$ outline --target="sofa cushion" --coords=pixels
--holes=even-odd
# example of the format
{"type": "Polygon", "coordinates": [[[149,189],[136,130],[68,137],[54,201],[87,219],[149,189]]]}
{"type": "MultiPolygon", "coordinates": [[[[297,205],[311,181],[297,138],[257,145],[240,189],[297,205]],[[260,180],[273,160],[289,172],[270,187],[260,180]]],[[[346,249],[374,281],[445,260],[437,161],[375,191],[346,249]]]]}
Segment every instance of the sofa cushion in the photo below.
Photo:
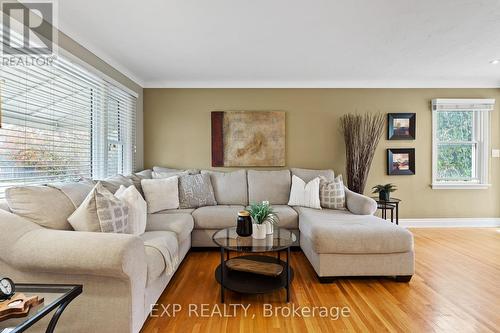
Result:
{"type": "Polygon", "coordinates": [[[269,201],[270,204],[275,205],[286,205],[288,202],[290,194],[291,182],[290,170],[270,171],[264,171],[248,170],[248,185],[249,203],[257,203],[263,201],[269,201]]]}
{"type": "Polygon", "coordinates": [[[152,170],[150,169],[146,169],[139,172],[137,172],[134,174],[144,179],[152,179],[152,170]]]}
{"type": "Polygon", "coordinates": [[[240,170],[232,172],[219,172],[206,170],[202,170],[201,173],[210,175],[211,182],[214,190],[216,202],[220,205],[248,205],[248,196],[247,175],[246,170],[240,170]]]}
{"type": "Polygon", "coordinates": [[[186,208],[184,209],[171,209],[163,210],[156,213],[161,214],[176,214],[180,213],[187,214],[191,214],[196,209],[192,208],[186,208]]]}
{"type": "Polygon", "coordinates": [[[180,169],[165,167],[158,166],[154,166],[153,168],[153,172],[164,173],[176,173],[187,172],[185,173],[192,175],[201,173],[199,169],[180,169]]]}
{"type": "Polygon", "coordinates": [[[119,188],[122,185],[126,187],[130,186],[134,184],[132,180],[122,175],[115,175],[115,176],[107,178],[103,180],[101,180],[101,184],[112,193],[114,194],[119,188]]]}
{"type": "Polygon", "coordinates": [[[186,171],[172,172],[154,171],[152,173],[152,179],[157,179],[170,178],[174,176],[178,176],[179,177],[184,175],[188,175],[190,174],[186,171]]]}
{"type": "Polygon", "coordinates": [[[306,237],[311,240],[315,253],[358,254],[373,254],[398,253],[412,251],[413,247],[413,236],[408,230],[372,215],[355,215],[347,211],[326,209],[318,210],[301,207],[295,208],[299,214],[299,229],[301,233],[301,237],[306,237]]]}
{"type": "Polygon", "coordinates": [[[214,194],[214,192],[209,174],[197,174],[195,175],[186,175],[179,177],[179,208],[194,208],[217,205],[214,194]]]}
{"type": "Polygon", "coordinates": [[[128,219],[129,209],[127,204],[116,197],[99,182],[88,195],[81,205],[68,217],[68,221],[76,231],[99,232],[126,233],[128,229],[128,219]]]}
{"type": "Polygon", "coordinates": [[[334,175],[334,171],[330,169],[320,170],[311,169],[291,168],[291,174],[296,176],[303,180],[307,183],[317,177],[324,177],[328,180],[332,180],[335,178],[334,175]]]}
{"type": "Polygon", "coordinates": [[[172,274],[179,264],[178,249],[178,242],[174,232],[166,231],[150,231],[152,232],[147,232],[140,236],[144,242],[147,266],[147,278],[148,284],[155,280],[163,274],[172,274]]]}
{"type": "Polygon", "coordinates": [[[148,214],[147,218],[146,231],[169,231],[174,232],[177,236],[177,238],[180,242],[190,237],[190,234],[193,229],[194,225],[193,217],[188,213],[172,213],[169,211],[176,211],[174,210],[167,210],[152,214],[148,214]]]}
{"type": "Polygon", "coordinates": [[[95,186],[96,182],[92,181],[83,180],[78,182],[62,182],[47,184],[47,186],[52,187],[59,189],[62,193],[66,195],[71,202],[72,202],[75,209],[78,208],[95,186]]]}
{"type": "Polygon", "coordinates": [[[208,206],[199,208],[195,210],[192,214],[194,221],[194,229],[218,229],[236,226],[237,217],[239,212],[245,208],[244,206],[236,205],[221,205],[217,206],[208,206]]]}
{"type": "MultiPolygon", "coordinates": [[[[287,205],[273,205],[272,207],[274,212],[276,213],[279,218],[278,226],[282,228],[291,229],[298,229],[298,212],[291,207],[287,205]]],[[[250,208],[247,206],[247,210],[250,208]]]]}
{"type": "Polygon", "coordinates": [[[144,197],[144,194],[142,188],[141,181],[144,179],[149,179],[151,178],[144,176],[139,175],[141,174],[130,174],[125,177],[132,181],[133,184],[142,196],[144,197]]]}
{"type": "Polygon", "coordinates": [[[67,219],[76,209],[68,197],[58,189],[47,186],[17,186],[6,189],[6,198],[9,208],[15,214],[25,218],[46,228],[62,230],[71,230],[72,228],[67,219]]]}
{"type": "Polygon", "coordinates": [[[173,177],[157,179],[143,179],[141,183],[148,208],[148,213],[153,213],[168,209],[179,209],[178,176],[173,176],[173,177]]]}
{"type": "Polygon", "coordinates": [[[0,209],[8,212],[12,212],[11,211],[6,200],[4,199],[2,200],[0,200],[0,209]]]}

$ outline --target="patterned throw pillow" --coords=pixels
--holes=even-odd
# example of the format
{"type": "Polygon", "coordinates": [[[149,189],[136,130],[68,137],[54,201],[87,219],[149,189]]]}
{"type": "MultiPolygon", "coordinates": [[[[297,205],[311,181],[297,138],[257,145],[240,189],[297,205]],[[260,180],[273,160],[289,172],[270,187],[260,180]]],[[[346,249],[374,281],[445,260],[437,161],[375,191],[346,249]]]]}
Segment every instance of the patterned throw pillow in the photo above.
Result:
{"type": "Polygon", "coordinates": [[[68,221],[76,231],[104,232],[121,233],[126,233],[128,224],[128,206],[117,198],[99,182],[98,182],[82,203],[68,219],[68,221]]]}
{"type": "Polygon", "coordinates": [[[214,194],[214,192],[209,174],[198,174],[194,175],[186,175],[179,177],[179,196],[180,208],[196,208],[206,206],[212,206],[217,205],[214,194]]]}
{"type": "Polygon", "coordinates": [[[345,208],[345,191],[343,182],[341,174],[332,180],[329,180],[324,177],[320,177],[320,200],[322,208],[337,209],[341,210],[345,208]]]}

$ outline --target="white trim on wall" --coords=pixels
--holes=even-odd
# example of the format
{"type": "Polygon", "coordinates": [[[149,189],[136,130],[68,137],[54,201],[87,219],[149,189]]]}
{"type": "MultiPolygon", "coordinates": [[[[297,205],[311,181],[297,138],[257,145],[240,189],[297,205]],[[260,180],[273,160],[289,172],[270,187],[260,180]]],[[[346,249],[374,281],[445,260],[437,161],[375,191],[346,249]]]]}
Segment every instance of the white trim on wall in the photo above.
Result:
{"type": "Polygon", "coordinates": [[[483,89],[500,87],[500,80],[469,80],[465,81],[439,80],[420,81],[416,80],[400,81],[376,80],[360,80],[356,81],[348,80],[332,80],[320,81],[316,80],[304,81],[297,80],[279,81],[264,81],[260,80],[254,81],[250,80],[238,81],[227,81],[214,79],[186,81],[184,80],[147,80],[145,77],[143,81],[137,80],[142,83],[143,88],[262,88],[359,88],[423,88],[427,89],[450,88],[479,88],[483,89]]]}
{"type": "Polygon", "coordinates": [[[500,218],[423,218],[419,219],[399,219],[399,225],[403,227],[412,228],[426,228],[449,227],[500,227],[500,218]]]}

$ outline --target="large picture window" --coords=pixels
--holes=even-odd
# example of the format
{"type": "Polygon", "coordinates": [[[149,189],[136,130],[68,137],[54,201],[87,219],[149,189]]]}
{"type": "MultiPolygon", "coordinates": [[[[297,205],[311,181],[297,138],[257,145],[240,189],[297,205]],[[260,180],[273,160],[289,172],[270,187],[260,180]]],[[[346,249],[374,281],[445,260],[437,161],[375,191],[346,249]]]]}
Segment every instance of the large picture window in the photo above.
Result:
{"type": "Polygon", "coordinates": [[[136,97],[59,55],[51,66],[31,66],[1,67],[0,80],[2,122],[0,130],[0,197],[4,196],[5,188],[15,185],[54,183],[59,181],[74,180],[84,177],[99,179],[118,173],[130,173],[134,170],[135,150],[135,129],[136,97]]]}
{"type": "Polygon", "coordinates": [[[494,100],[486,99],[435,99],[433,103],[433,178],[432,187],[436,189],[488,188],[488,163],[490,112],[494,107],[494,100]]]}

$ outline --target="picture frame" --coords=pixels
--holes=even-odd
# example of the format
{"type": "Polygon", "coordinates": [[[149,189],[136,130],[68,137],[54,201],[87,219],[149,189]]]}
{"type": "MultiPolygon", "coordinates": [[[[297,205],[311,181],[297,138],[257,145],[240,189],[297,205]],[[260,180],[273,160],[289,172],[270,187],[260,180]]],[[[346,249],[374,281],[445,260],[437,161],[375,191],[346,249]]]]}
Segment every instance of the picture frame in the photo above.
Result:
{"type": "Polygon", "coordinates": [[[387,175],[415,175],[415,148],[388,148],[387,151],[387,175]]]}
{"type": "Polygon", "coordinates": [[[416,140],[416,113],[388,113],[388,127],[387,140],[416,140]]]}

